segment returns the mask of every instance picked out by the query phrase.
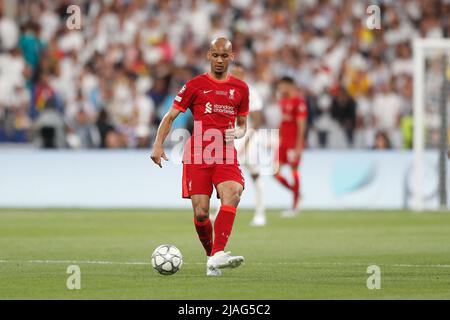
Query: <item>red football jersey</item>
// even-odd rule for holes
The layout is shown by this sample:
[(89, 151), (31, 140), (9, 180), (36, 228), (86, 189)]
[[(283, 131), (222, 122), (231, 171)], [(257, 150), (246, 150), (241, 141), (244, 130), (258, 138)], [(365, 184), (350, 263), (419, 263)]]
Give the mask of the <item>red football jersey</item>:
[(293, 97), (282, 98), (279, 103), (281, 108), (282, 113), (282, 117), (280, 125), (280, 145), (281, 145), (287, 148), (293, 148), (296, 146), (297, 132), (298, 129), (297, 124), (298, 119), (307, 119), (307, 106), (305, 100), (300, 96), (295, 96)]
[[(199, 155), (204, 160), (200, 163), (223, 160), (237, 162), (236, 157), (236, 151), (233, 143), (226, 145), (224, 141), (224, 131), (235, 126), (235, 121), (237, 116), (247, 116), (249, 111), (249, 89), (245, 82), (230, 75), (224, 80), (220, 81), (215, 79), (207, 73), (205, 73), (194, 78), (187, 82), (180, 91), (174, 100), (174, 107), (183, 112), (190, 108), (195, 122), (192, 136), (185, 148), (184, 157), (185, 162), (189, 159), (194, 163), (198, 163)], [(220, 152), (222, 154), (217, 154), (217, 149), (208, 146), (212, 146), (214, 141), (219, 138), (222, 139), (223, 147)]]

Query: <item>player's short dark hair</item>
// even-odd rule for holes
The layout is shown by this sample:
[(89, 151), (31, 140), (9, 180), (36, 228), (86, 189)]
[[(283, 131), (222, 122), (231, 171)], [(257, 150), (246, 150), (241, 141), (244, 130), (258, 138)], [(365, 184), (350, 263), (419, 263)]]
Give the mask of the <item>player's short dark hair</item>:
[(280, 83), (283, 82), (288, 83), (293, 85), (295, 82), (293, 78), (288, 76), (284, 76), (280, 78), (278, 82)]

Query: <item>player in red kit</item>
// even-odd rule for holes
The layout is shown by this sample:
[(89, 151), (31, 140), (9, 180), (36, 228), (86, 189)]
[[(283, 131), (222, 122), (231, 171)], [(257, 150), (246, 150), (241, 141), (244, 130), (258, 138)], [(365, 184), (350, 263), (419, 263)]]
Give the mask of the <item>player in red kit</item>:
[[(224, 38), (218, 38), (212, 41), (207, 56), (211, 67), (211, 71), (196, 77), (186, 83), (175, 98), (172, 108), (167, 112), (159, 126), (151, 157), (154, 162), (161, 167), (161, 158), (168, 160), (163, 148), (163, 143), (170, 130), (172, 123), (179, 113), (190, 109), (194, 118), (194, 127), (192, 136), (184, 148), (183, 163), (182, 192), (183, 198), (191, 198), (194, 215), (194, 224), (200, 240), (206, 252), (207, 257), (207, 276), (221, 276), (221, 268), (234, 268), (240, 266), (244, 261), (243, 256), (233, 256), (224, 250), (233, 227), (236, 212), (245, 183), (243, 175), (238, 164), (236, 151), (234, 147), (234, 139), (242, 138), (246, 133), (249, 108), (249, 89), (245, 82), (234, 77), (228, 73), (229, 64), (234, 58), (231, 41)], [(214, 187), (221, 201), (221, 206), (213, 227), (209, 218), (210, 200)]]
[[(288, 77), (283, 77), (278, 81), (277, 89), (280, 96), (279, 104), (281, 108), (282, 116), (279, 135), (278, 162), (276, 165), (275, 177), (280, 183), (291, 191), (293, 196), (293, 200), (292, 209), (284, 212), (283, 217), (290, 217), (295, 216), (298, 212), (298, 208), (300, 197), (300, 179), (299, 166), (304, 146), (305, 134), (306, 129), (307, 109), (306, 102), (299, 93), (292, 78)], [(281, 175), (280, 170), (282, 165), (289, 165), (292, 173), (292, 185), (286, 178)]]

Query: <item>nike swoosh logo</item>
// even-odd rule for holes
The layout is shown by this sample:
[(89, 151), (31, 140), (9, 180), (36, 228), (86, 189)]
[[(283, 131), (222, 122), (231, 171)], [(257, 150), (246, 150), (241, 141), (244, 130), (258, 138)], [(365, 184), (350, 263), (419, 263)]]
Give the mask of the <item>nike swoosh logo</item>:
[(212, 91), (214, 90), (209, 90), (205, 91), (204, 89), (203, 93), (205, 94)]

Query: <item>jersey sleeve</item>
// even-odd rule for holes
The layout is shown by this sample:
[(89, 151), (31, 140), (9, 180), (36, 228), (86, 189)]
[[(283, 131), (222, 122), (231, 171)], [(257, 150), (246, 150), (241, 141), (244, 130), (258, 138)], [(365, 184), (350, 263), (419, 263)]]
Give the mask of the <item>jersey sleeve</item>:
[(191, 81), (188, 81), (181, 89), (178, 93), (176, 97), (174, 99), (173, 105), (174, 107), (182, 112), (184, 112), (191, 106), (195, 96), (196, 90)]
[(306, 102), (303, 98), (299, 98), (296, 104), (295, 113), (296, 113), (295, 118), (300, 120), (304, 120), (307, 119), (308, 114), (307, 111), (307, 106)]
[(248, 86), (245, 86), (244, 90), (243, 88), (242, 98), (239, 107), (237, 116), (247, 116), (249, 112), (249, 90)]

